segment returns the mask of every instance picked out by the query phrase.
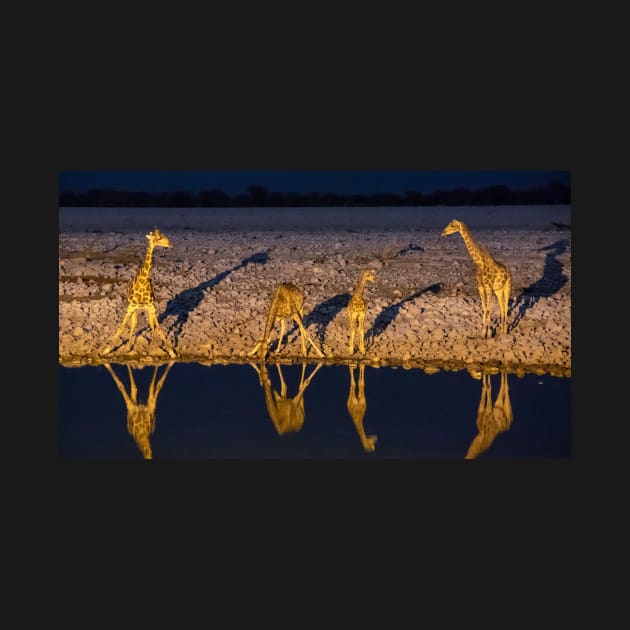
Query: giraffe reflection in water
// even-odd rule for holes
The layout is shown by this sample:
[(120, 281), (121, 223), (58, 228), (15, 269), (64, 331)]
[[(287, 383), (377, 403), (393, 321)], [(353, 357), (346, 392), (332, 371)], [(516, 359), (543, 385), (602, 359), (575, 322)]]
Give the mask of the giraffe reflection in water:
[(303, 425), (305, 416), (304, 401), (304, 393), (323, 363), (319, 362), (310, 375), (306, 379), (306, 361), (302, 362), (302, 371), (297, 393), (291, 399), (287, 395), (287, 386), (283, 376), (281, 367), (277, 362), (276, 364), (281, 386), (279, 392), (272, 387), (271, 381), (266, 364), (262, 361), (259, 368), (255, 363), (249, 363), (257, 372), (259, 376), (259, 381), (264, 390), (266, 406), (270, 417), (278, 434), (282, 435), (288, 432), (299, 432)]
[(508, 377), (506, 372), (501, 372), (499, 392), (493, 404), (492, 399), (491, 375), (483, 373), (482, 378), (482, 391), (477, 416), (477, 426), (478, 432), (471, 444), (464, 459), (475, 459), (489, 448), (499, 433), (509, 430), (512, 422), (513, 416), (509, 393)]
[(164, 384), (167, 375), (175, 362), (171, 361), (167, 365), (160, 378), (156, 383), (157, 374), (160, 366), (154, 366), (153, 375), (149, 387), (146, 404), (138, 403), (138, 392), (132, 369), (128, 363), (127, 367), (130, 383), (130, 389), (128, 393), (123, 383), (118, 377), (109, 363), (104, 363), (104, 367), (108, 370), (124, 399), (127, 410), (127, 430), (134, 439), (142, 454), (145, 459), (152, 459), (152, 450), (149, 438), (155, 430), (155, 418), (157, 398)]
[(375, 449), (375, 444), (378, 436), (374, 435), (366, 436), (363, 424), (367, 406), (365, 395), (365, 365), (360, 363), (358, 383), (355, 379), (355, 366), (349, 365), (350, 377), (350, 388), (347, 403), (347, 408), (351, 416), (362, 444), (363, 448), (366, 452), (373, 452)]

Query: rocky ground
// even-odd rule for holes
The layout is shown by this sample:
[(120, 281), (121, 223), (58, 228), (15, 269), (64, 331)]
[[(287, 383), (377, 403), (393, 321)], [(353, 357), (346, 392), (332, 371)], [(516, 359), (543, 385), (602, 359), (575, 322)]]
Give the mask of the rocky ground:
[[(166, 233), (174, 247), (155, 249), (152, 273), (157, 295), (156, 308), (163, 330), (176, 349), (178, 361), (243, 362), (261, 335), (272, 295), (278, 282), (291, 281), (305, 292), (304, 322), (311, 335), (320, 343), (328, 361), (346, 362), (364, 360), (372, 364), (471, 370), (487, 365), (519, 373), (531, 371), (566, 376), (571, 375), (571, 233), (567, 226), (550, 223), (530, 228), (470, 228), (477, 241), (511, 269), (513, 281), (509, 331), (487, 339), (481, 335), (481, 307), (475, 279), (476, 269), (458, 233), (441, 239), (439, 229), (373, 230), (369, 229), (301, 230), (209, 231), (175, 228)], [(64, 365), (98, 364), (104, 360), (100, 355), (127, 311), (126, 287), (146, 253), (146, 230), (106, 231), (64, 231), (60, 225), (59, 244), (59, 361)], [(376, 270), (376, 281), (365, 288), (368, 310), (365, 325), (367, 347), (365, 355), (348, 353), (349, 333), (346, 304), (363, 270), (368, 267)], [(126, 352), (126, 333), (107, 360), (119, 362), (144, 360), (165, 361), (170, 357), (158, 345), (152, 346), (150, 331), (142, 314), (138, 321), (139, 332), (130, 354)], [(301, 359), (300, 332), (290, 324), (277, 360), (289, 362)], [(499, 317), (495, 300), (492, 315)]]

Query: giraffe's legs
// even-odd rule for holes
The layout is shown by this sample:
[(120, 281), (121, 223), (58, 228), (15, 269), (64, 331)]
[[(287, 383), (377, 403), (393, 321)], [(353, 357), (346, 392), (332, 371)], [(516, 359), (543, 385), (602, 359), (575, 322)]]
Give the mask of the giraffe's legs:
[(478, 289), (480, 296), (481, 301), (482, 321), (482, 332), (484, 336), (487, 336), (487, 311), (488, 313), (487, 304), (487, 298), (485, 288), (480, 282), (478, 285)]
[(276, 352), (279, 352), (285, 332), (285, 320), (284, 318), (280, 320), (280, 333), (277, 346), (276, 347)]
[(365, 398), (365, 364), (361, 363), (359, 366), (359, 376), (358, 391), (361, 398)]
[(481, 417), (492, 405), (492, 393), (490, 375), (484, 373), (482, 377), (482, 392), (478, 409), (478, 416)]
[(306, 356), (306, 347), (304, 341), (304, 337), (309, 342), (316, 352), (319, 357), (323, 358), (324, 355), (315, 343), (309, 334), (306, 330), (303, 324), (302, 319), (298, 313), (294, 314), (294, 318), (298, 325), (299, 326), (302, 337), (303, 354)]
[(248, 356), (253, 356), (261, 346), (262, 345), (262, 341), (259, 341), (254, 347), (247, 355)]
[(503, 288), (494, 292), (497, 301), (499, 313), (499, 322), (497, 328), (498, 332), (502, 333), (506, 333), (505, 326), (506, 320), (506, 316), (504, 312), (503, 299)]
[(507, 327), (508, 309), (511, 290), (511, 281), (508, 277), (508, 279), (501, 289), (496, 293), (501, 315), (501, 333), (507, 333)]
[(278, 372), (281, 385), (281, 396), (282, 398), (286, 398), (287, 392), (287, 386), (285, 381), (283, 377), (282, 371), (279, 364), (277, 363), (276, 362), (276, 367)]
[(485, 292), (482, 285), (478, 282), (477, 286), (480, 297), (481, 306), (482, 320), (482, 331), (485, 324), (484, 313), (485, 315)]
[(306, 389), (317, 372), (323, 366), (323, 362), (318, 362), (317, 366), (313, 370), (306, 380), (304, 382), (304, 378), (306, 369), (306, 362), (303, 362), (302, 369), (302, 377), (300, 386), (299, 391), (302, 392)]
[(500, 415), (500, 424), (503, 431), (507, 430), (511, 424), (513, 418), (513, 414), (510, 399), (507, 373), (503, 370), (500, 377), (500, 388), (495, 403), (495, 407)]
[(156, 332), (162, 340), (171, 358), (175, 358), (176, 355), (172, 346), (172, 345), (165, 335), (158, 321), (155, 309), (155, 307), (152, 303), (148, 308), (148, 314), (149, 324), (152, 330), (152, 343), (155, 338)]
[(262, 358), (266, 354), (269, 342), (271, 338), (271, 332), (266, 339), (260, 339), (256, 344), (252, 350), (246, 356), (252, 356), (256, 354), (260, 349), (260, 355)]
[(486, 436), (487, 430), (485, 425), (488, 413), (492, 410), (492, 395), (490, 374), (482, 374), (482, 390), (477, 413), (477, 421), (476, 423), (478, 431), (470, 445), (464, 459), (474, 459), (487, 448), (487, 444), (483, 444), (487, 441)]
[(137, 388), (130, 365), (127, 363), (128, 374), (130, 382), (130, 396), (134, 403), (137, 403)]
[(354, 354), (355, 324), (354, 318), (351, 314), (350, 318), (350, 329), (349, 350), (350, 354)]
[(130, 353), (133, 341), (133, 334), (135, 330), (137, 322), (137, 318), (138, 312), (136, 308), (132, 312), (131, 316), (130, 329), (129, 338), (127, 346), (127, 352)]
[[(301, 333), (300, 337), (302, 349), (302, 353), (305, 358), (307, 354), (307, 351), (305, 341), (305, 329), (302, 327), (300, 327), (300, 331)], [(296, 321), (298, 321), (298, 325), (299, 325), (299, 321), (298, 319), (300, 314), (296, 315)]]
[(486, 287), (486, 331), (487, 329), (486, 337), (493, 334), (492, 317), (493, 291), (491, 287)]
[(358, 316), (358, 327), (359, 343), (360, 351), (365, 354), (364, 335), (364, 327), (365, 313), (361, 312)]
[(302, 366), (300, 382), (298, 390), (303, 391), (306, 369), (306, 361), (302, 361)]
[(350, 390), (347, 402), (347, 408), (351, 416), (364, 450), (372, 453), (375, 449), (375, 444), (377, 440), (377, 435), (366, 436), (363, 424), (363, 420), (366, 408), (365, 397), (365, 365), (360, 363), (359, 368), (358, 386), (354, 376), (355, 366), (349, 366), (350, 374)]
[[(159, 380), (155, 389), (154, 390), (154, 395), (156, 399), (164, 384), (167, 375), (170, 370), (173, 366), (175, 362), (174, 361), (170, 361), (167, 366), (165, 370)], [(156, 372), (157, 374), (157, 369)]]
[(135, 307), (129, 305), (126, 312), (122, 322), (111, 339), (108, 345), (102, 352), (103, 355), (108, 354), (111, 350), (115, 343), (121, 335), (124, 329), (131, 314), (135, 311)]
[(123, 397), (127, 406), (129, 406), (135, 401), (132, 401), (123, 384), (113, 370), (109, 363), (105, 362), (103, 365), (108, 371), (112, 377), (116, 385)]
[(249, 362), (249, 365), (254, 368), (259, 377), (259, 381), (262, 386), (262, 379), (261, 372), (256, 364), (252, 362)]
[(356, 384), (354, 372), (355, 367), (351, 365), (349, 366), (350, 378), (350, 390), (349, 399), (348, 403), (349, 403), (356, 398)]

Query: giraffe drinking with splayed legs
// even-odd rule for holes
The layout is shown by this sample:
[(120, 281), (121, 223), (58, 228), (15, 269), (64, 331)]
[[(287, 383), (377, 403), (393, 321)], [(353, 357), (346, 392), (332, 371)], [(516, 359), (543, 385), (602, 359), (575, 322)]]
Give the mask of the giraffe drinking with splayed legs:
[(304, 301), (304, 294), (298, 287), (291, 283), (281, 283), (277, 287), (268, 311), (264, 333), (262, 337), (247, 355), (252, 356), (258, 352), (262, 359), (266, 356), (274, 325), (279, 321), (281, 326), (276, 352), (280, 350), (285, 331), (285, 320), (292, 319), (296, 322), (300, 330), (303, 356), (307, 355), (305, 340), (309, 342), (319, 357), (324, 357), (323, 353), (306, 330), (303, 323)]
[(484, 331), (484, 336), (488, 336), (493, 291), (496, 296), (498, 302), (500, 314), (500, 332), (507, 333), (507, 317), (511, 288), (511, 274), (507, 267), (494, 259), (486, 249), (475, 243), (466, 225), (461, 221), (454, 219), (443, 229), (441, 237), (458, 232), (460, 233), (471, 257), (478, 269), (476, 277), (478, 290), (481, 298), (482, 314), (482, 327)]
[(131, 350), (133, 339), (133, 334), (136, 327), (138, 311), (145, 311), (153, 334), (152, 342), (154, 342), (156, 333), (164, 343), (171, 358), (175, 358), (176, 354), (161, 328), (158, 321), (155, 308), (155, 292), (154, 285), (150, 277), (153, 249), (159, 247), (171, 248), (170, 240), (156, 227), (154, 231), (146, 235), (148, 245), (144, 262), (128, 285), (127, 290), (128, 307), (122, 322), (116, 331), (109, 344), (103, 351), (103, 355), (108, 354), (122, 333), (128, 321), (130, 320), (130, 329), (127, 353)]

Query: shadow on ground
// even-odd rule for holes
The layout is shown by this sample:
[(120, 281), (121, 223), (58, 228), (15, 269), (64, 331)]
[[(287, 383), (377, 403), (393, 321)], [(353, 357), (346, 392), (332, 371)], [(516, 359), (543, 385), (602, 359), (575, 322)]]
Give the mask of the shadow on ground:
[(564, 272), (562, 263), (556, 258), (568, 250), (569, 244), (569, 239), (563, 239), (536, 251), (547, 251), (545, 259), (542, 277), (524, 289), (520, 295), (514, 300), (510, 309), (510, 313), (516, 312), (514, 319), (507, 330), (512, 331), (524, 316), (526, 312), (536, 304), (541, 297), (548, 297), (559, 291), (569, 280)]
[(411, 301), (427, 292), (431, 292), (437, 294), (441, 291), (444, 285), (439, 282), (431, 285), (387, 307), (380, 312), (370, 329), (366, 333), (366, 345), (369, 347), (373, 342), (374, 338), (382, 334), (397, 316), (402, 306), (406, 303)]
[(176, 320), (173, 325), (174, 337), (174, 343), (176, 344), (182, 329), (188, 320), (189, 316), (205, 297), (207, 290), (212, 288), (222, 281), (231, 273), (245, 267), (249, 264), (260, 264), (264, 265), (269, 259), (269, 250), (256, 253), (244, 259), (238, 264), (232, 268), (222, 272), (193, 288), (186, 289), (175, 296), (168, 302), (163, 313), (158, 318), (160, 325), (169, 315), (176, 315)]
[(346, 308), (351, 297), (349, 293), (343, 293), (332, 297), (318, 304), (304, 319), (304, 324), (307, 329), (310, 324), (315, 324), (317, 337), (320, 342), (324, 339), (326, 329), (339, 312)]

